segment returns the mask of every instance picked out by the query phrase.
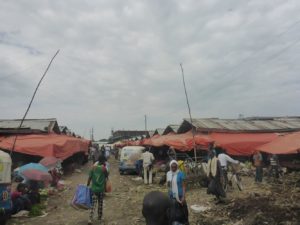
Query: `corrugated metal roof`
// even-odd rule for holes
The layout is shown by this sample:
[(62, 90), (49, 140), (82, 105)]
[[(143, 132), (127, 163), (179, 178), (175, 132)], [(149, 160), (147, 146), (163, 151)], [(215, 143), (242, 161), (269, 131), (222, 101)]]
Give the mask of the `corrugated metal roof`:
[[(59, 128), (57, 122), (57, 120), (53, 118), (54, 119), (28, 119), (24, 120), (23, 124), (21, 128), (21, 129), (36, 130), (43, 132), (54, 132), (59, 133)], [(0, 120), (0, 129), (3, 130), (15, 130), (19, 129), (19, 127), (21, 120), (19, 119), (15, 119), (17, 120)]]
[(153, 136), (155, 131), (148, 131), (149, 137), (152, 137)]
[(161, 128), (157, 128), (154, 132), (154, 136), (155, 135), (157, 134), (162, 135), (165, 129)]
[[(225, 119), (211, 118), (193, 119), (193, 126), (199, 131), (248, 131), (252, 132), (257, 131), (263, 132), (263, 131), (267, 132), (276, 131), (280, 132), (281, 131), (291, 131), (300, 130), (300, 117), (288, 117), (260, 118), (256, 118), (234, 119)], [(181, 132), (182, 130), (187, 131), (183, 126), (190, 125), (190, 119), (184, 119), (184, 121), (181, 125), (179, 129)]]
[(66, 133), (64, 134), (69, 133), (71, 132), (68, 128), (67, 126), (59, 126), (59, 129), (61, 133)]
[(163, 135), (165, 135), (171, 132), (177, 133), (179, 128), (180, 128), (180, 125), (168, 125), (165, 130), (164, 129)]

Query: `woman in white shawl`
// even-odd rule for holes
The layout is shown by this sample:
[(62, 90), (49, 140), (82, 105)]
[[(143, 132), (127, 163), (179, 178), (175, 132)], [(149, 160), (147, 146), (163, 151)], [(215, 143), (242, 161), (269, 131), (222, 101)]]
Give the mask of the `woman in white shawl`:
[[(177, 217), (179, 216), (180, 218), (173, 218), (173, 221), (183, 222), (185, 224), (189, 224), (188, 219), (188, 209), (185, 196), (186, 189), (185, 182), (185, 174), (181, 171), (178, 168), (178, 163), (175, 159), (170, 162), (170, 171), (168, 171), (167, 176), (167, 185), (169, 189), (169, 196), (173, 203), (173, 206), (179, 205), (179, 209), (181, 213), (175, 213)], [(179, 214), (183, 214), (180, 217)]]

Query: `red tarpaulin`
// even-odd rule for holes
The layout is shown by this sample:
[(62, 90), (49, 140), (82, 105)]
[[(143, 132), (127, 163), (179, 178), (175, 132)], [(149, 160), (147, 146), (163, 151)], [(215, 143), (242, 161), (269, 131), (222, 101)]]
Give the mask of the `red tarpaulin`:
[[(196, 133), (195, 136), (195, 144), (198, 146), (200, 146), (204, 148), (204, 149), (208, 149), (210, 143), (213, 142), (212, 138), (208, 135)], [(193, 141), (192, 134), (191, 132), (191, 137), (192, 138), (188, 139), (187, 143), (189, 144), (190, 148), (193, 148)]]
[[(166, 145), (174, 148), (181, 151), (189, 151), (193, 149), (193, 139), (192, 132), (190, 131), (182, 134), (178, 134), (170, 133), (166, 135), (161, 135), (163, 136), (157, 135), (154, 136), (150, 139), (145, 139), (142, 143), (143, 145), (147, 145), (156, 147), (160, 147)], [(211, 142), (209, 136), (200, 134), (196, 134), (195, 137), (195, 141), (197, 145), (206, 146)]]
[(258, 146), (268, 143), (274, 140), (278, 137), (278, 133), (213, 133), (209, 136), (216, 142), (217, 145), (225, 149), (229, 155), (245, 156), (249, 156), (252, 155)]
[(300, 132), (296, 132), (294, 133), (287, 134), (285, 135), (279, 136), (275, 139), (269, 143), (262, 145), (257, 147), (257, 150), (259, 150), (263, 152), (274, 154), (293, 154), (300, 153)]
[[(165, 143), (167, 145), (173, 147), (178, 150), (181, 151), (189, 151), (193, 149), (193, 135), (191, 131), (181, 134), (174, 135), (168, 139)], [(211, 141), (208, 135), (198, 134), (196, 132), (195, 137), (195, 142), (196, 146), (200, 146), (199, 145), (206, 148), (209, 144)]]
[(164, 145), (163, 142), (163, 138), (160, 138), (164, 136), (160, 136), (158, 133), (157, 135), (154, 135), (153, 137), (146, 139), (144, 139), (142, 143), (143, 145), (152, 146), (159, 147)]
[(190, 132), (186, 132), (188, 133), (179, 134), (175, 134), (170, 136), (169, 139), (165, 141), (165, 145), (167, 145), (176, 149), (176, 150), (185, 151), (191, 150), (193, 147), (191, 149), (187, 141), (191, 138), (192, 138), (192, 133)]
[[(18, 136), (15, 148), (15, 152), (44, 157), (52, 156), (63, 160), (71, 156), (76, 153), (81, 152), (88, 153), (88, 148), (90, 141), (85, 139), (81, 139), (64, 135), (50, 134), (45, 135), (26, 135)], [(0, 148), (6, 150), (11, 150), (15, 137), (16, 136), (10, 136), (0, 141)]]

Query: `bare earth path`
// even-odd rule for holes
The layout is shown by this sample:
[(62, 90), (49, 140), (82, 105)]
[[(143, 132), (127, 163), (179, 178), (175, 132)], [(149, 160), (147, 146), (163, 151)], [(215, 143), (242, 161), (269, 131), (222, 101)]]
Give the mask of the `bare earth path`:
[[(137, 188), (139, 187), (143, 187), (138, 185), (131, 180), (132, 176), (120, 176), (118, 170), (118, 162), (113, 159), (111, 161), (111, 166), (110, 179), (113, 185), (113, 193), (107, 194), (104, 201), (104, 216), (105, 224), (110, 225), (115, 225), (120, 224), (125, 225), (140, 224), (144, 224), (141, 213), (141, 204), (145, 191), (149, 191), (152, 189), (146, 188)], [(30, 225), (68, 225), (66, 224), (75, 225), (82, 225), (87, 224), (88, 215), (88, 211), (82, 210), (76, 210), (69, 205), (76, 188), (77, 184), (86, 184), (89, 169), (89, 165), (87, 165), (82, 168), (82, 173), (74, 173), (70, 176), (64, 178), (67, 181), (72, 183), (69, 186), (69, 190), (59, 193), (49, 198), (47, 210), (48, 210), (48, 215), (44, 217), (40, 218), (39, 217), (33, 218), (13, 219), (9, 221), (9, 225), (17, 224)], [(96, 220), (93, 224), (97, 224)]]
[[(190, 225), (208, 225), (230, 224), (243, 225), (264, 224), (278, 224), (276, 220), (287, 221), (280, 224), (299, 224), (300, 218), (300, 188), (295, 186), (275, 185), (277, 190), (265, 183), (260, 185), (254, 184), (252, 177), (243, 177), (243, 182), (245, 189), (241, 192), (236, 189), (230, 190), (228, 194), (229, 203), (225, 205), (215, 205), (212, 195), (206, 195), (206, 188), (195, 188), (187, 191), (187, 201), (189, 206), (195, 204), (208, 207), (212, 210), (198, 214), (196, 214), (190, 211)], [(168, 191), (164, 188), (156, 184), (149, 186), (144, 185), (141, 181), (133, 181), (134, 176), (120, 176), (118, 170), (118, 162), (113, 159), (110, 160), (111, 168), (110, 177), (113, 187), (113, 192), (106, 195), (104, 201), (104, 213), (105, 225), (141, 225), (145, 223), (141, 213), (142, 207), (142, 201), (145, 194), (153, 190)], [(83, 225), (87, 224), (88, 216), (88, 211), (82, 210), (76, 210), (70, 206), (70, 202), (74, 194), (77, 184), (86, 184), (90, 165), (86, 165), (81, 168), (82, 172), (73, 174), (64, 178), (68, 182), (72, 182), (68, 186), (68, 190), (59, 193), (49, 198), (47, 209), (47, 216), (43, 217), (16, 219), (11, 219), (7, 225)], [(297, 182), (298, 177), (291, 179)], [(100, 224), (95, 221), (94, 224)]]

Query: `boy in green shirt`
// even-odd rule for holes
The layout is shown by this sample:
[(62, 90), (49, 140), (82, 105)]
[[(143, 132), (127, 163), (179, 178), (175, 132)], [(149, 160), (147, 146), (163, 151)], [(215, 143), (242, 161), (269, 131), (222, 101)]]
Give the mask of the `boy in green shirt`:
[(89, 186), (92, 180), (92, 184), (91, 189), (93, 194), (92, 195), (92, 206), (90, 209), (90, 217), (88, 223), (88, 224), (92, 224), (92, 220), (94, 215), (94, 211), (96, 207), (97, 202), (98, 204), (98, 220), (102, 220), (103, 208), (103, 200), (105, 189), (106, 180), (108, 176), (108, 173), (105, 164), (106, 160), (104, 156), (100, 154), (98, 161), (93, 165), (91, 170), (90, 171), (87, 186)]

